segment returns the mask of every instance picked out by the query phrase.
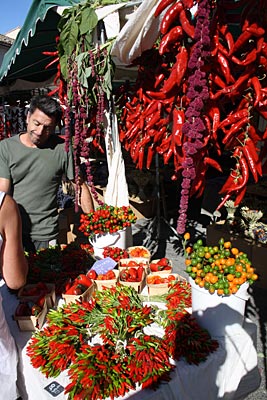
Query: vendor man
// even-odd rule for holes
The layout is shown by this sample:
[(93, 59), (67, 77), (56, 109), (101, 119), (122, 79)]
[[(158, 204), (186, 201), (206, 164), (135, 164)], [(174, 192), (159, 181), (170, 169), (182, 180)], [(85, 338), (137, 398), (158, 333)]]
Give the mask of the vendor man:
[[(63, 176), (67, 177), (70, 181), (74, 181), (74, 170), (73, 155), (71, 151), (66, 152), (64, 140), (55, 134), (55, 128), (61, 117), (61, 108), (59, 102), (47, 95), (41, 95), (32, 98), (27, 116), (27, 131), (1, 141), (0, 146), (0, 190), (11, 194), (18, 204), (22, 219), (23, 246), (26, 251), (35, 251), (41, 248), (46, 248), (50, 245), (55, 244), (59, 233), (58, 218), (57, 192)], [(92, 197), (87, 185), (84, 181), (80, 186), (81, 193), (80, 200), (80, 205), (84, 213), (88, 213), (94, 208)]]

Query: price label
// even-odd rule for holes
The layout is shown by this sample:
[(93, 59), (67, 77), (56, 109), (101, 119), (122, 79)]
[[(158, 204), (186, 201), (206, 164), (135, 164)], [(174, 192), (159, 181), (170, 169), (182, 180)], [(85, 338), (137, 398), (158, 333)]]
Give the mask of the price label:
[(93, 265), (91, 269), (96, 271), (97, 274), (104, 274), (108, 272), (110, 270), (114, 269), (117, 263), (112, 258), (108, 257), (105, 258), (101, 260), (97, 260)]
[(56, 397), (64, 391), (64, 387), (55, 381), (54, 381), (48, 385), (44, 388), (48, 393), (54, 397)]

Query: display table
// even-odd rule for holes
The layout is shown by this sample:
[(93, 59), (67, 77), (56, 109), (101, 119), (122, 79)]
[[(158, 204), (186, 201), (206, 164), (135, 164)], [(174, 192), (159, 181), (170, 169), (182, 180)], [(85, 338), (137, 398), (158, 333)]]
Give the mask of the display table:
[[(256, 345), (257, 329), (255, 324), (250, 321), (246, 320), (243, 328), (238, 332), (232, 335), (230, 328), (226, 337), (217, 338), (220, 345), (218, 350), (209, 356), (207, 360), (197, 366), (182, 361), (176, 362), (176, 367), (172, 373), (170, 382), (162, 383), (157, 391), (147, 389), (140, 391), (131, 391), (125, 398), (129, 397), (135, 400), (210, 400), (218, 399), (227, 400), (245, 399), (248, 394), (256, 390), (260, 384), (260, 376), (257, 366), (257, 358)], [(1, 292), (10, 329), (17, 343), (19, 354), (19, 372), (18, 387), (23, 400), (66, 400), (68, 396), (64, 395), (64, 387), (69, 383), (66, 371), (56, 378), (45, 379), (45, 376), (31, 366), (30, 361), (26, 354), (27, 343), (31, 337), (31, 332), (21, 332), (12, 317), (18, 301), (15, 295), (11, 294), (2, 281)]]

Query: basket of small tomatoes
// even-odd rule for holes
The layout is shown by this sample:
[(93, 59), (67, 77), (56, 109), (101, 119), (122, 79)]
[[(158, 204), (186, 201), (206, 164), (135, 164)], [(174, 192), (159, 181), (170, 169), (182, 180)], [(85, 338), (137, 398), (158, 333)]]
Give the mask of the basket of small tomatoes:
[(157, 295), (161, 295), (167, 293), (169, 289), (172, 285), (180, 280), (181, 280), (179, 274), (167, 274), (163, 275), (155, 274), (149, 274), (146, 278), (146, 282), (148, 290), (148, 294), (151, 296)]
[(66, 292), (62, 293), (62, 297), (67, 304), (79, 300), (84, 301), (89, 300), (91, 296), (94, 291), (94, 281), (85, 274), (80, 274), (73, 280), (70, 279), (66, 285), (65, 286), (65, 291)]
[(128, 258), (124, 259), (123, 257), (118, 263), (118, 269), (120, 270), (124, 268), (128, 268), (132, 267), (137, 268), (140, 266), (144, 268), (144, 269), (147, 274), (149, 267), (149, 262), (147, 259), (143, 259), (135, 258), (137, 259), (132, 258)]
[(165, 257), (164, 258), (152, 260), (149, 265), (150, 272), (153, 274), (162, 274), (171, 273), (173, 268), (171, 260)]
[(98, 290), (102, 291), (104, 288), (109, 287), (115, 287), (118, 280), (119, 275), (119, 271), (114, 269), (112, 269), (110, 270), (103, 274), (96, 274), (94, 281)]
[(151, 257), (151, 253), (150, 252), (146, 247), (142, 246), (131, 246), (133, 247), (128, 247), (127, 250), (128, 253), (130, 258), (138, 258), (145, 259), (149, 261), (150, 261)]
[(145, 285), (145, 279), (146, 275), (145, 268), (141, 265), (140, 265), (136, 267), (132, 266), (133, 267), (126, 267), (120, 268), (119, 273), (119, 282), (121, 285), (134, 287), (133, 288), (139, 293), (141, 293)]

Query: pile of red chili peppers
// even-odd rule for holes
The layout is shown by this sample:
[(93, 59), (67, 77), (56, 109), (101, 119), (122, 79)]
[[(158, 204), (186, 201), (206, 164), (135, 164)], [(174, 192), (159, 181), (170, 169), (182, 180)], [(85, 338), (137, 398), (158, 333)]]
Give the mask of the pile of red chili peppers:
[[(174, 367), (171, 361), (170, 357), (176, 360), (183, 358), (190, 363), (198, 364), (206, 359), (210, 353), (216, 350), (218, 346), (217, 341), (213, 340), (207, 332), (198, 326), (193, 317), (186, 312), (185, 307), (191, 306), (191, 295), (189, 283), (178, 282), (170, 289), (167, 299), (167, 310), (161, 310), (160, 322), (165, 331), (165, 335), (161, 337), (146, 334), (144, 328), (160, 319), (151, 306), (144, 306), (135, 289), (119, 285), (115, 287), (96, 292), (94, 296), (89, 302), (71, 303), (57, 310), (51, 310), (47, 317), (47, 324), (43, 330), (35, 332), (27, 348), (27, 353), (31, 360), (32, 365), (48, 377), (56, 377), (67, 368), (70, 381), (69, 385), (64, 389), (70, 400), (81, 399), (89, 399), (93, 400), (123, 396), (131, 389), (135, 390), (137, 384), (143, 388), (150, 387), (156, 387), (162, 381), (170, 379), (170, 373)], [(99, 339), (94, 342), (90, 340), (99, 334)]]
[[(125, 85), (119, 90), (118, 103), (122, 110), (120, 118), (120, 139), (138, 169), (150, 168), (155, 153), (161, 154), (164, 164), (173, 166), (174, 172), (173, 179), (182, 178), (184, 184), (180, 207), (181, 218), (177, 227), (179, 234), (184, 232), (189, 197), (203, 195), (208, 168), (213, 167), (222, 175), (229, 174), (220, 192), (224, 197), (218, 209), (222, 207), (226, 200), (233, 197), (236, 205), (240, 204), (245, 194), (249, 178), (256, 182), (262, 174), (263, 162), (267, 153), (267, 129), (259, 127), (259, 117), (267, 119), (266, 107), (267, 103), (267, 44), (266, 37), (267, 15), (267, 5), (265, 0), (178, 0), (161, 0), (155, 11), (155, 18), (162, 17), (160, 27), (159, 37), (153, 48), (144, 52), (132, 63), (138, 66), (138, 78), (133, 86)], [(224, 171), (220, 159), (225, 155), (232, 159), (231, 170)], [(209, 32), (209, 48), (203, 41)], [(198, 97), (191, 94), (193, 90), (199, 93)], [(195, 53), (199, 57), (194, 60)], [(197, 130), (195, 123), (198, 118)], [(185, 128), (189, 124), (190, 130)]]

